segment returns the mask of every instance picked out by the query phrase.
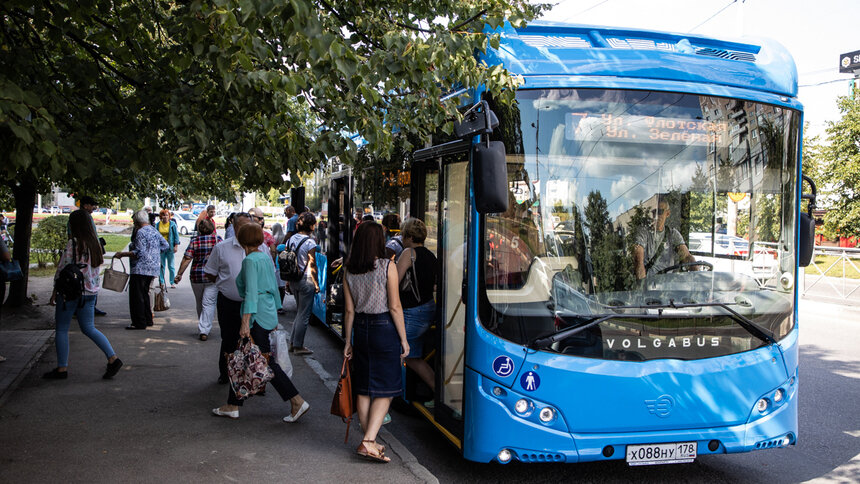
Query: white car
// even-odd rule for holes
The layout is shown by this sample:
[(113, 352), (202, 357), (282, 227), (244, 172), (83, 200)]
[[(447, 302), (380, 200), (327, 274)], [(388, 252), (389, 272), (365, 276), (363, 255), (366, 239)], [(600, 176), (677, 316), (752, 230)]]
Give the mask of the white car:
[(197, 216), (190, 212), (184, 211), (175, 211), (173, 219), (176, 223), (180, 234), (185, 235), (194, 234), (196, 230), (195, 223), (196, 225)]

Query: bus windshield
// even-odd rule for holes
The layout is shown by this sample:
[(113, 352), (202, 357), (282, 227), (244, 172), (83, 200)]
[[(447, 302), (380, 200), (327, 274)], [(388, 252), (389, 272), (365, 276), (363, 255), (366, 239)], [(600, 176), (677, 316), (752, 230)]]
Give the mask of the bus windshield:
[(612, 316), (544, 349), (570, 355), (637, 361), (659, 358), (697, 359), (746, 351), (767, 343), (724, 309), (729, 307), (778, 341), (791, 331), (795, 281), (795, 222), (800, 114), (795, 110), (746, 100), (668, 92), (594, 89), (519, 90), (514, 106), (491, 103), (501, 122), (491, 138), (505, 142), (509, 179), (509, 210), (484, 217), (482, 324), (503, 338), (525, 345), (547, 335)]

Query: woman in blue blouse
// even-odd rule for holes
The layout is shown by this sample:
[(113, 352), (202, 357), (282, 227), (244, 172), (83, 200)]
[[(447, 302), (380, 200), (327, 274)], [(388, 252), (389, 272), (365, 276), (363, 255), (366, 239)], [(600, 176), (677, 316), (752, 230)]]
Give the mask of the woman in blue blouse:
[(130, 274), (128, 290), (129, 294), (129, 304), (131, 323), (126, 329), (133, 330), (144, 330), (153, 323), (149, 294), (149, 288), (154, 277), (158, 275), (160, 266), (159, 255), (162, 251), (170, 249), (167, 241), (149, 223), (149, 215), (145, 210), (141, 210), (132, 215), (135, 226), (128, 252), (116, 252), (115, 257), (130, 257)]
[[(264, 240), (262, 229), (258, 224), (245, 224), (237, 231), (236, 238), (245, 250), (246, 257), (242, 262), (242, 267), (236, 280), (237, 289), (243, 298), (242, 307), (242, 320), (239, 335), (243, 338), (250, 336), (263, 354), (270, 353), (269, 334), (278, 325), (277, 309), (280, 305), (278, 301), (279, 294), (272, 261), (270, 255), (257, 250)], [(270, 359), (269, 364), (274, 373), (274, 378), (271, 383), (284, 401), (290, 400), (292, 413), (282, 419), (289, 423), (295, 422), (309, 410), (309, 405), (301, 396), (287, 375), (274, 359)], [(237, 419), (239, 415), (239, 408), (243, 403), (230, 388), (228, 392), (228, 404), (211, 410), (214, 415)]]

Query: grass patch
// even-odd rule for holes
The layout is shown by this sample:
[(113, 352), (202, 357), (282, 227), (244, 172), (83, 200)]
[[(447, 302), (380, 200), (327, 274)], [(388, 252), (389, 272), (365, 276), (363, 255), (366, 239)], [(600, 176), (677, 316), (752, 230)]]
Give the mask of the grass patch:
[(122, 251), (129, 242), (130, 240), (130, 235), (106, 234), (101, 234), (99, 236), (104, 238), (106, 242), (105, 251), (108, 252), (113, 252)]
[(30, 268), (29, 273), (29, 277), (51, 277), (55, 275), (56, 269), (53, 264), (49, 264), (44, 267), (34, 267)]
[[(805, 274), (812, 276), (818, 276), (835, 262), (837, 263), (824, 274), (830, 277), (860, 279), (860, 272), (847, 261), (837, 261), (841, 257), (829, 255), (817, 255), (811, 264), (805, 268)], [(858, 267), (860, 267), (860, 260), (854, 259), (851, 262)], [(844, 266), (844, 275), (843, 272), (843, 264)]]

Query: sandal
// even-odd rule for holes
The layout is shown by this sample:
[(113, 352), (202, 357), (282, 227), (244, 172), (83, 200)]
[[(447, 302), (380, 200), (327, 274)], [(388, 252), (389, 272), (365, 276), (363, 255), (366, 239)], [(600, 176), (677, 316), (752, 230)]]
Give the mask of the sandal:
[(374, 446), (379, 445), (373, 440), (363, 440), (362, 443), (356, 451), (358, 455), (363, 457), (368, 460), (376, 462), (386, 463), (390, 462), (391, 459), (385, 456), (384, 452), (384, 448), (380, 449), (377, 453), (372, 452), (370, 447), (365, 443), (372, 443)]

